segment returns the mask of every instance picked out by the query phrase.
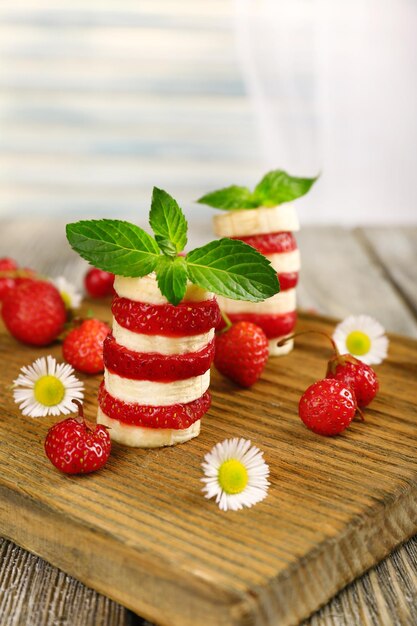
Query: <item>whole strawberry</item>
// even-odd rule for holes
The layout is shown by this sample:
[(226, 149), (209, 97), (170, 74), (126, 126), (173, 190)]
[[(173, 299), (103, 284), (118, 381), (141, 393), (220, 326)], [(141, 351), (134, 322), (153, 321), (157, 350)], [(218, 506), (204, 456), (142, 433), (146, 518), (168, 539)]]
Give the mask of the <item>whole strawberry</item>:
[(255, 383), (261, 375), (268, 359), (269, 351), (268, 339), (262, 329), (253, 323), (242, 321), (232, 325), (226, 330), (216, 335), (214, 364), (220, 372), (243, 387), (249, 387)]
[(352, 390), (337, 380), (329, 379), (323, 379), (311, 385), (304, 393), (301, 397), (299, 403), (299, 416), (304, 423), (309, 429), (318, 434), (328, 436), (333, 436), (338, 434), (345, 430), (350, 424), (355, 415), (357, 408), (357, 403)]
[(81, 403), (74, 401), (79, 406), (79, 418), (68, 418), (56, 424), (50, 428), (46, 437), (44, 446), (46, 455), (54, 466), (61, 471), (68, 474), (84, 474), (93, 472), (104, 466), (109, 457), (111, 449), (111, 441), (107, 429), (101, 425), (91, 426), (85, 421)]
[(37, 346), (47, 345), (54, 341), (62, 331), (66, 318), (66, 311), (64, 302), (59, 292), (51, 282), (36, 280), (27, 280), (16, 286), (8, 292), (3, 302), (2, 313), (3, 320), (10, 333), (21, 342)]
[(346, 386), (350, 387), (354, 392), (358, 406), (362, 408), (366, 407), (375, 397), (379, 389), (379, 383), (375, 372), (373, 368), (348, 354), (343, 355), (335, 354), (328, 363), (326, 378), (331, 379), (336, 379)]
[(104, 370), (103, 353), (103, 344), (105, 339), (110, 331), (109, 325), (97, 319), (89, 319), (82, 322), (81, 325), (71, 330), (65, 338), (62, 346), (64, 359), (77, 370), (85, 373), (92, 374), (100, 373)]
[(85, 288), (88, 294), (93, 298), (101, 298), (112, 295), (114, 293), (113, 286), (115, 276), (111, 273), (97, 268), (90, 268), (85, 276), (84, 281)]

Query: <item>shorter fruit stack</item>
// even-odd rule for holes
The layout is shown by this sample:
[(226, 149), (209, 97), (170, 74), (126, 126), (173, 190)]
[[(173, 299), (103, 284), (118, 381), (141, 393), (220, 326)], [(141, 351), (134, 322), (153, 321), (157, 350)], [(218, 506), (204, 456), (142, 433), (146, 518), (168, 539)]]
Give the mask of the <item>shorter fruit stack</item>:
[(270, 208), (262, 207), (246, 210), (231, 210), (213, 218), (215, 234), (221, 237), (229, 237), (242, 240), (256, 249), (267, 257), (278, 274), (281, 287), (281, 292), (259, 304), (220, 298), (219, 303), (232, 322), (243, 321), (251, 322), (261, 327), (269, 340), (269, 355), (285, 355), (293, 349), (292, 339), (279, 348), (276, 343), (293, 332), (296, 321), (296, 288), (300, 266), (300, 256), (296, 241), (292, 233), (300, 228), (295, 208), (290, 204)]
[(135, 447), (158, 447), (172, 445), (186, 441), (199, 434), (201, 417), (210, 407), (210, 395), (208, 391), (210, 379), (210, 368), (214, 355), (214, 328), (220, 323), (220, 313), (216, 298), (212, 294), (192, 284), (188, 284), (184, 299), (177, 305), (170, 304), (159, 290), (155, 274), (150, 274), (142, 278), (128, 278), (116, 276), (114, 284), (116, 295), (112, 303), (113, 328), (104, 344), (104, 357), (105, 371), (99, 394), (98, 423), (108, 426), (113, 440)]

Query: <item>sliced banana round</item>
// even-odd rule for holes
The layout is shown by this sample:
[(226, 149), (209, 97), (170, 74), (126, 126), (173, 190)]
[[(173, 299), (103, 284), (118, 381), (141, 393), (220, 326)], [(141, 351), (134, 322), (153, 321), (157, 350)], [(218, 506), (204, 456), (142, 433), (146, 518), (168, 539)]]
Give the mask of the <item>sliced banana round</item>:
[(289, 289), (289, 290), (281, 292), (262, 302), (257, 303), (233, 300), (222, 297), (218, 298), (220, 308), (227, 313), (232, 314), (252, 313), (257, 314), (267, 314), (278, 315), (288, 313), (294, 311), (296, 308), (296, 289)]
[(285, 232), (298, 231), (300, 227), (296, 209), (290, 204), (286, 204), (271, 208), (261, 207), (256, 209), (242, 210), (234, 210), (215, 215), (213, 221), (215, 234), (220, 237), (239, 237), (270, 233), (275, 232)]
[(97, 419), (97, 423), (108, 427), (110, 436), (112, 440), (127, 446), (143, 448), (153, 448), (166, 446), (170, 446), (187, 441), (197, 436), (200, 431), (201, 420), (198, 420), (189, 427), (185, 429), (157, 429), (135, 426), (129, 424), (125, 424), (108, 416), (98, 407)]
[[(118, 296), (129, 299), (133, 301), (156, 305), (163, 304), (168, 304), (168, 300), (163, 296), (159, 289), (155, 273), (152, 273), (143, 277), (135, 277), (135, 278), (119, 276), (115, 276), (114, 288)], [(186, 292), (183, 301), (194, 302), (200, 302), (214, 297), (212, 293), (198, 286), (188, 282)]]

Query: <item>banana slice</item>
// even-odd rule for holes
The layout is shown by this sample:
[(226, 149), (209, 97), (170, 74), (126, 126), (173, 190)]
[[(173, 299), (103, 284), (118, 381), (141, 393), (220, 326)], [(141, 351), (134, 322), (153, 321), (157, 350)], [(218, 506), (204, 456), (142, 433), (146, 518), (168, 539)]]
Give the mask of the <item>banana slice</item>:
[[(114, 283), (114, 288), (118, 296), (138, 302), (157, 305), (162, 304), (168, 304), (168, 300), (162, 295), (159, 289), (155, 273), (152, 273), (143, 277), (135, 278), (116, 276)], [(196, 302), (202, 301), (213, 298), (214, 294), (189, 282), (187, 288), (183, 301)]]
[(300, 228), (297, 214), (295, 208), (290, 204), (286, 204), (270, 208), (262, 207), (255, 209), (230, 211), (213, 216), (213, 221), (215, 234), (220, 237), (238, 237), (262, 234), (285, 231), (296, 231)]
[(298, 249), (293, 251), (285, 253), (277, 253), (266, 255), (265, 256), (271, 263), (272, 267), (279, 273), (296, 272), (300, 271), (301, 264), (300, 253)]
[(220, 308), (227, 313), (234, 314), (248, 313), (261, 314), (272, 314), (276, 315), (288, 313), (296, 309), (296, 289), (289, 289), (289, 290), (281, 292), (262, 302), (256, 303), (233, 300), (222, 297), (218, 298)]
[(130, 350), (143, 353), (157, 353), (165, 355), (183, 354), (191, 352), (197, 352), (204, 348), (213, 340), (215, 331), (212, 328), (209, 332), (197, 335), (180, 337), (171, 337), (159, 335), (148, 335), (133, 332), (119, 325), (117, 321), (113, 318), (113, 336), (118, 344), (125, 347)]
[(202, 375), (176, 381), (163, 383), (143, 380), (136, 380), (124, 378), (112, 373), (105, 369), (104, 376), (105, 388), (112, 396), (126, 402), (138, 402), (142, 405), (153, 406), (166, 406), (181, 403), (189, 403), (199, 398), (207, 391), (210, 381), (210, 369)]
[(100, 408), (98, 408), (97, 419), (97, 423), (108, 427), (110, 436), (112, 440), (127, 446), (145, 448), (153, 448), (166, 446), (170, 446), (187, 441), (197, 436), (200, 431), (201, 420), (198, 420), (189, 427), (185, 429), (157, 429), (134, 426), (128, 424), (124, 424), (107, 416)]

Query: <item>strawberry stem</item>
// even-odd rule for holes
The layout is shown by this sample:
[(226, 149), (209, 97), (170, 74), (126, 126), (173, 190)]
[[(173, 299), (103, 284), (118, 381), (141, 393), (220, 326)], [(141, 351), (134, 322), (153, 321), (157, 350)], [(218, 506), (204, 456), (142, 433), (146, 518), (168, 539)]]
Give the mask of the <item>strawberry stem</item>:
[(84, 413), (83, 404), (77, 399), (73, 399), (72, 402), (77, 406), (78, 410), (78, 420), (81, 424), (81, 421), (84, 421)]
[(222, 310), (220, 310), (221, 315), (224, 322), (225, 323), (225, 327), (221, 329), (218, 333), (219, 334), (225, 333), (226, 332), (231, 328), (232, 324), (231, 320), (230, 319), (226, 313)]
[(362, 422), (366, 421), (365, 420), (364, 414), (362, 410), (358, 407), (357, 406), (357, 411), (359, 415), (359, 420)]
[(277, 342), (277, 346), (280, 347), (284, 346), (287, 342), (293, 339), (302, 335), (314, 333), (312, 334), (318, 334), (322, 335), (328, 339), (331, 343), (334, 351), (337, 357), (341, 356), (339, 351), (333, 339), (326, 333), (322, 331), (313, 329), (312, 330), (302, 331), (297, 333), (293, 333), (293, 334)]

